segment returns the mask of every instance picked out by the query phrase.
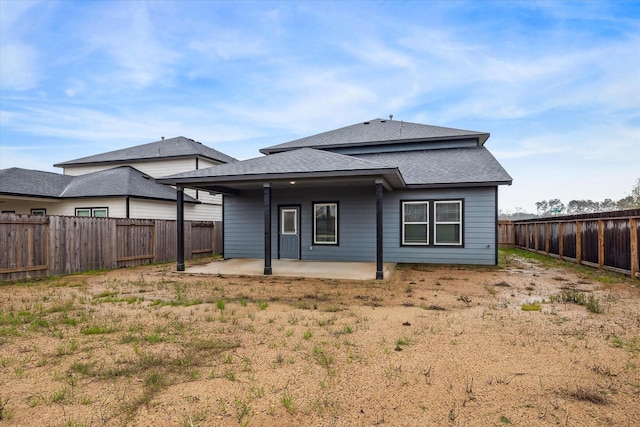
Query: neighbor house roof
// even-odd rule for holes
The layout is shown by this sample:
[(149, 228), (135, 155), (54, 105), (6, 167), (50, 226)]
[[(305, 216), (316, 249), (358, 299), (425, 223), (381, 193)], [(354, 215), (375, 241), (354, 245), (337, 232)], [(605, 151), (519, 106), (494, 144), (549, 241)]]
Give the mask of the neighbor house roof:
[(186, 172), (161, 178), (159, 182), (175, 184), (182, 182), (196, 182), (200, 180), (229, 181), (235, 181), (261, 179), (267, 177), (278, 177), (282, 178), (307, 176), (313, 177), (326, 176), (324, 177), (375, 174), (383, 174), (388, 173), (396, 176), (401, 181), (396, 166), (326, 151), (306, 148), (289, 151), (218, 166)]
[(73, 179), (73, 177), (50, 172), (17, 168), (0, 169), (0, 194), (22, 195), (36, 197), (58, 197), (63, 190)]
[(193, 157), (200, 157), (223, 163), (235, 162), (236, 159), (191, 139), (180, 136), (150, 143), (131, 147), (67, 161), (55, 164), (56, 167), (62, 167), (88, 164), (109, 163), (143, 160), (150, 160), (170, 158)]
[[(65, 198), (111, 197), (123, 197), (127, 196), (150, 199), (176, 201), (176, 191), (172, 187), (160, 184), (136, 169), (129, 166), (122, 166), (78, 176), (70, 176), (47, 172), (17, 168), (12, 168), (0, 170), (0, 194), (28, 197)], [(185, 201), (195, 203), (200, 202), (185, 194)]]
[(327, 149), (331, 148), (353, 146), (392, 144), (423, 141), (451, 140), (456, 139), (477, 138), (480, 146), (489, 138), (489, 133), (426, 125), (395, 120), (375, 119), (372, 120), (337, 129), (265, 148), (260, 150), (263, 154), (270, 154), (283, 151), (306, 147)]

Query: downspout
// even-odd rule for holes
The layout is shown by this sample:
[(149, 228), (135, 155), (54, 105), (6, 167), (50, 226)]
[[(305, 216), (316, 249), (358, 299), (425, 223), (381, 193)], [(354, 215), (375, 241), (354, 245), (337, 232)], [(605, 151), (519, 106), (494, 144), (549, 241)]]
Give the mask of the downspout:
[(130, 217), (130, 196), (127, 195), (125, 199), (125, 208), (126, 212), (125, 214), (127, 219), (131, 218)]

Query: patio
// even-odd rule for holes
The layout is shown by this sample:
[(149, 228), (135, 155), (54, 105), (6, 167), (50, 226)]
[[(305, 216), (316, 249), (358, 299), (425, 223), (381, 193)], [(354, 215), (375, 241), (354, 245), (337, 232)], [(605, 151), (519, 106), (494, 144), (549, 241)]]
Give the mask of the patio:
[[(376, 280), (376, 262), (335, 262), (315, 261), (285, 260), (273, 259), (272, 264), (272, 276), (340, 279), (363, 280)], [(219, 275), (237, 275), (264, 276), (264, 259), (228, 259), (216, 261), (203, 265), (187, 267), (184, 272), (188, 274)], [(395, 270), (395, 263), (384, 263), (384, 279), (389, 279)]]

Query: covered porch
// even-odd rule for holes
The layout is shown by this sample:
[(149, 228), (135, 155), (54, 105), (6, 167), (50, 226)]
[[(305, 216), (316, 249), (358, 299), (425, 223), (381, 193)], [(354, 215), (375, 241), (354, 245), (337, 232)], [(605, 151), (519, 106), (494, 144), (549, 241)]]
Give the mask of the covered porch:
[[(296, 260), (290, 266), (306, 261), (375, 261), (368, 266), (375, 274), (374, 279), (384, 279), (383, 226), (383, 193), (406, 187), (404, 181), (397, 168), (334, 153), (311, 149), (296, 150), (164, 178), (160, 182), (176, 186), (178, 193), (178, 272), (185, 269), (182, 246), (183, 188), (224, 194), (224, 227), (225, 241), (223, 253), (224, 258), (255, 259), (261, 257), (261, 275), (282, 274), (274, 270), (274, 261), (281, 262), (286, 258)], [(326, 210), (334, 222), (327, 230), (328, 235), (320, 234), (319, 225), (311, 222), (309, 209), (317, 210), (319, 206)], [(339, 225), (342, 231), (338, 231), (339, 204), (345, 218), (349, 217), (352, 227), (347, 227), (347, 220)], [(352, 230), (359, 230), (360, 236), (354, 239)], [(293, 244), (286, 243), (285, 238), (292, 238)], [(293, 251), (284, 253), (287, 246)], [(293, 271), (292, 276), (301, 275)]]

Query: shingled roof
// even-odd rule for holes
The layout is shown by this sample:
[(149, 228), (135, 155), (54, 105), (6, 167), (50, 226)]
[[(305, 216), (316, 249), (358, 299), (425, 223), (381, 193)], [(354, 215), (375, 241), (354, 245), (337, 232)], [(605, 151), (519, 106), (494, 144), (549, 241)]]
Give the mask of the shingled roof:
[(375, 119), (372, 120), (337, 129), (265, 148), (260, 150), (263, 154), (270, 154), (305, 147), (326, 149), (340, 147), (367, 145), (393, 144), (422, 141), (430, 141), (478, 138), (478, 145), (482, 145), (490, 137), (488, 133), (434, 126), (394, 120)]
[(60, 167), (73, 166), (89, 164), (112, 163), (142, 160), (148, 160), (172, 158), (193, 157), (199, 157), (208, 159), (222, 163), (229, 163), (237, 161), (236, 159), (191, 139), (180, 136), (150, 143), (126, 148), (58, 163), (53, 166)]
[[(78, 176), (72, 176), (34, 170), (15, 168), (0, 170), (0, 194), (12, 195), (28, 197), (41, 197), (62, 199), (71, 198), (102, 197), (123, 197), (128, 196), (141, 198), (172, 201), (176, 200), (176, 191), (172, 187), (161, 184), (136, 169), (129, 166), (123, 166)], [(200, 203), (197, 200), (185, 194), (185, 202)]]
[(382, 163), (396, 165), (400, 171), (407, 186), (428, 186), (486, 184), (511, 184), (512, 178), (489, 151), (484, 147), (470, 147), (466, 148), (458, 148), (389, 153), (363, 154), (352, 156), (365, 160)]
[(159, 182), (170, 183), (177, 183), (199, 178), (233, 180), (248, 180), (266, 176), (289, 176), (293, 174), (308, 174), (314, 176), (322, 173), (335, 176), (341, 176), (347, 173), (363, 174), (374, 173), (382, 174), (386, 173), (397, 174), (397, 167), (379, 162), (375, 162), (346, 155), (308, 148), (304, 148), (213, 167), (186, 172), (162, 178)]

